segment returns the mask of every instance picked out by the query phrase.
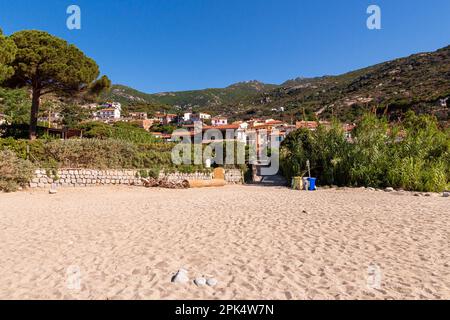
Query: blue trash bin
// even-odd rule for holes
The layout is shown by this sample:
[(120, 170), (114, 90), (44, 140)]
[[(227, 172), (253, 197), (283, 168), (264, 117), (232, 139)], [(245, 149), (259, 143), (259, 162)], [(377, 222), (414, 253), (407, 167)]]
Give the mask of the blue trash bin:
[(309, 183), (309, 187), (308, 190), (311, 191), (315, 191), (316, 189), (316, 178), (308, 178)]

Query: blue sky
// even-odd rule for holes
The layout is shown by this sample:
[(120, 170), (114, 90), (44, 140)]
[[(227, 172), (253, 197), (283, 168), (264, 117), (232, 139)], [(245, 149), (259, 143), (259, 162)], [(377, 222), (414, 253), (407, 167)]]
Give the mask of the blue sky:
[[(6, 34), (25, 29), (45, 30), (75, 44), (98, 63), (103, 73), (108, 75), (114, 83), (124, 84), (146, 92), (154, 92), (223, 87), (235, 82), (255, 79), (269, 83), (281, 83), (290, 78), (338, 74), (384, 61), (424, 51), (432, 51), (450, 44), (450, 0), (444, 0), (307, 0), (94, 0), (0, 0), (0, 26)], [(72, 4), (80, 5), (82, 15), (82, 29), (70, 31), (66, 28), (66, 8)], [(380, 5), (382, 12), (382, 30), (368, 30), (366, 26), (367, 15), (366, 10), (370, 3)]]

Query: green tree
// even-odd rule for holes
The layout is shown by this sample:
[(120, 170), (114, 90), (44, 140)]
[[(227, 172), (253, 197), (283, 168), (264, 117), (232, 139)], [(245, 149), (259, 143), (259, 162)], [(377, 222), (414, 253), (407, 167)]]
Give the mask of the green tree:
[(67, 104), (62, 107), (61, 114), (62, 120), (62, 124), (67, 127), (73, 127), (86, 120), (90, 117), (90, 113), (88, 110), (84, 109), (72, 104)]
[(7, 37), (3, 35), (1, 28), (0, 31), (0, 83), (7, 79), (14, 74), (14, 69), (9, 65), (14, 59), (17, 52), (17, 48), (12, 40)]
[(97, 96), (105, 90), (110, 88), (111, 86), (111, 81), (108, 77), (104, 75), (99, 79), (93, 83), (89, 89), (89, 95), (96, 96)]
[(17, 89), (13, 90), (5, 88), (0, 88), (0, 112), (5, 114), (8, 123), (17, 124), (23, 124), (28, 123), (31, 103), (29, 95), (25, 90), (21, 89)]
[(31, 88), (32, 94), (32, 104), (30, 118), (30, 130), (29, 135), (30, 139), (36, 139), (37, 120), (40, 104), (40, 99), (43, 95), (51, 93), (59, 95), (73, 95), (84, 91), (88, 91), (99, 75), (99, 69), (97, 64), (76, 47), (59, 38), (51, 35), (45, 32), (33, 30), (27, 30), (15, 33), (11, 37), (18, 49), (17, 53), (14, 60), (11, 64), (15, 72), (14, 76), (8, 81), (9, 85), (16, 87), (26, 86)]

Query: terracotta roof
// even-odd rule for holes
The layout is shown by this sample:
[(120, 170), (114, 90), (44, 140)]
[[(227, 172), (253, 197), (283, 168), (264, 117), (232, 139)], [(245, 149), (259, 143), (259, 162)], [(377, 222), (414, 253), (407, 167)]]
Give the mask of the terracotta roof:
[(240, 125), (236, 124), (230, 124), (228, 125), (210, 126), (203, 126), (204, 130), (213, 129), (223, 130), (232, 129), (239, 129), (240, 127)]
[(275, 120), (271, 121), (266, 122), (266, 124), (283, 124), (283, 121)]
[(193, 136), (194, 134), (194, 132), (185, 132), (187, 131), (181, 132), (181, 131), (179, 132), (174, 132), (173, 131), (172, 136), (181, 136), (179, 137), (184, 136)]
[(316, 128), (320, 125), (319, 124), (327, 126), (327, 125), (331, 125), (329, 121), (322, 121), (316, 122), (318, 121), (297, 121), (296, 124), (296, 128), (310, 128), (308, 129)]

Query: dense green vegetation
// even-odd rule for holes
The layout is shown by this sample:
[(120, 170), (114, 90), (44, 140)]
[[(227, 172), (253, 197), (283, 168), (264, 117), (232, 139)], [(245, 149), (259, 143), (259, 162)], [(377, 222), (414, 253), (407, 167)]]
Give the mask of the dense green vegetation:
[(1, 28), (0, 31), (0, 83), (9, 78), (14, 74), (14, 69), (10, 64), (14, 59), (17, 52), (17, 48), (12, 40), (7, 37), (3, 35)]
[(0, 87), (0, 112), (6, 115), (6, 119), (9, 123), (20, 124), (27, 123), (29, 122), (30, 114), (31, 100), (28, 93), (24, 90), (20, 89), (8, 89)]
[(316, 131), (298, 130), (290, 135), (282, 144), (280, 152), (280, 160), (282, 171), (288, 178), (307, 175), (306, 161), (310, 159), (312, 175), (318, 178), (318, 183), (322, 185), (388, 187), (402, 188), (406, 190), (427, 191), (441, 191), (449, 187), (450, 175), (450, 131), (440, 129), (435, 118), (431, 116), (418, 116), (408, 111), (405, 121), (401, 124), (389, 126), (385, 119), (380, 119), (370, 114), (363, 117), (356, 130), (352, 142), (346, 139), (341, 125), (337, 121), (329, 131), (322, 126)]
[[(141, 141), (134, 136), (121, 136), (129, 130), (122, 131), (123, 127), (119, 126), (114, 139), (106, 137), (101, 139), (97, 138), (60, 140), (61, 139), (38, 139), (34, 140), (7, 138), (0, 138), (0, 151), (7, 155), (7, 160), (0, 161), (1, 166), (7, 161), (9, 165), (4, 167), (16, 174), (23, 171), (28, 176), (28, 171), (24, 170), (26, 164), (32, 167), (41, 168), (53, 171), (59, 168), (117, 169), (138, 169), (151, 175), (162, 170), (166, 172), (182, 172), (189, 173), (206, 171), (203, 165), (175, 165), (172, 161), (172, 150), (175, 144), (161, 142), (154, 140)], [(1, 181), (8, 179), (8, 186), (12, 185), (13, 177), (17, 177), (16, 186), (23, 184), (22, 176), (12, 175), (2, 169), (0, 173), (0, 183), (7, 184)], [(100, 127), (95, 127), (90, 134), (94, 135)], [(5, 187), (4, 190), (13, 190), (13, 188)], [(103, 132), (97, 136), (105, 134)]]
[(168, 124), (166, 125), (159, 123), (155, 123), (150, 129), (151, 132), (160, 132), (166, 134), (171, 134), (176, 130), (180, 128), (176, 126)]
[(0, 139), (0, 150), (10, 150), (15, 152), (20, 159), (28, 159), (33, 162), (36, 166), (49, 169), (66, 167), (71, 168), (114, 169), (149, 168), (173, 168), (171, 157), (171, 152), (174, 144), (160, 142), (144, 143), (135, 143), (128, 141), (113, 139), (80, 139), (60, 140), (51, 139), (49, 140), (39, 139), (32, 141), (23, 139), (19, 140), (11, 138)]
[(6, 149), (4, 150), (0, 150), (0, 191), (4, 191), (9, 192), (16, 191), (19, 187), (23, 187), (29, 182), (32, 176), (34, 168), (33, 164), (29, 161), (20, 158), (11, 150)]
[(133, 143), (149, 143), (162, 142), (155, 138), (146, 131), (144, 129), (140, 128), (133, 124), (125, 122), (117, 122), (112, 125), (107, 124), (99, 122), (86, 122), (75, 126), (83, 131), (83, 138), (108, 139), (113, 139), (125, 141)]
[[(113, 85), (109, 91), (105, 91), (102, 96), (102, 99), (118, 101), (125, 105), (137, 105), (146, 103), (152, 105), (164, 105), (172, 107), (179, 106), (185, 109), (191, 107), (200, 107), (204, 111), (214, 111), (215, 107), (238, 103), (255, 94), (268, 91), (277, 87), (276, 85), (262, 83), (258, 81), (249, 81), (247, 82), (242, 82), (231, 85), (225, 88), (213, 88), (201, 90), (197, 90), (151, 94), (143, 93), (131, 88), (121, 85)], [(215, 111), (220, 113), (220, 109)]]

